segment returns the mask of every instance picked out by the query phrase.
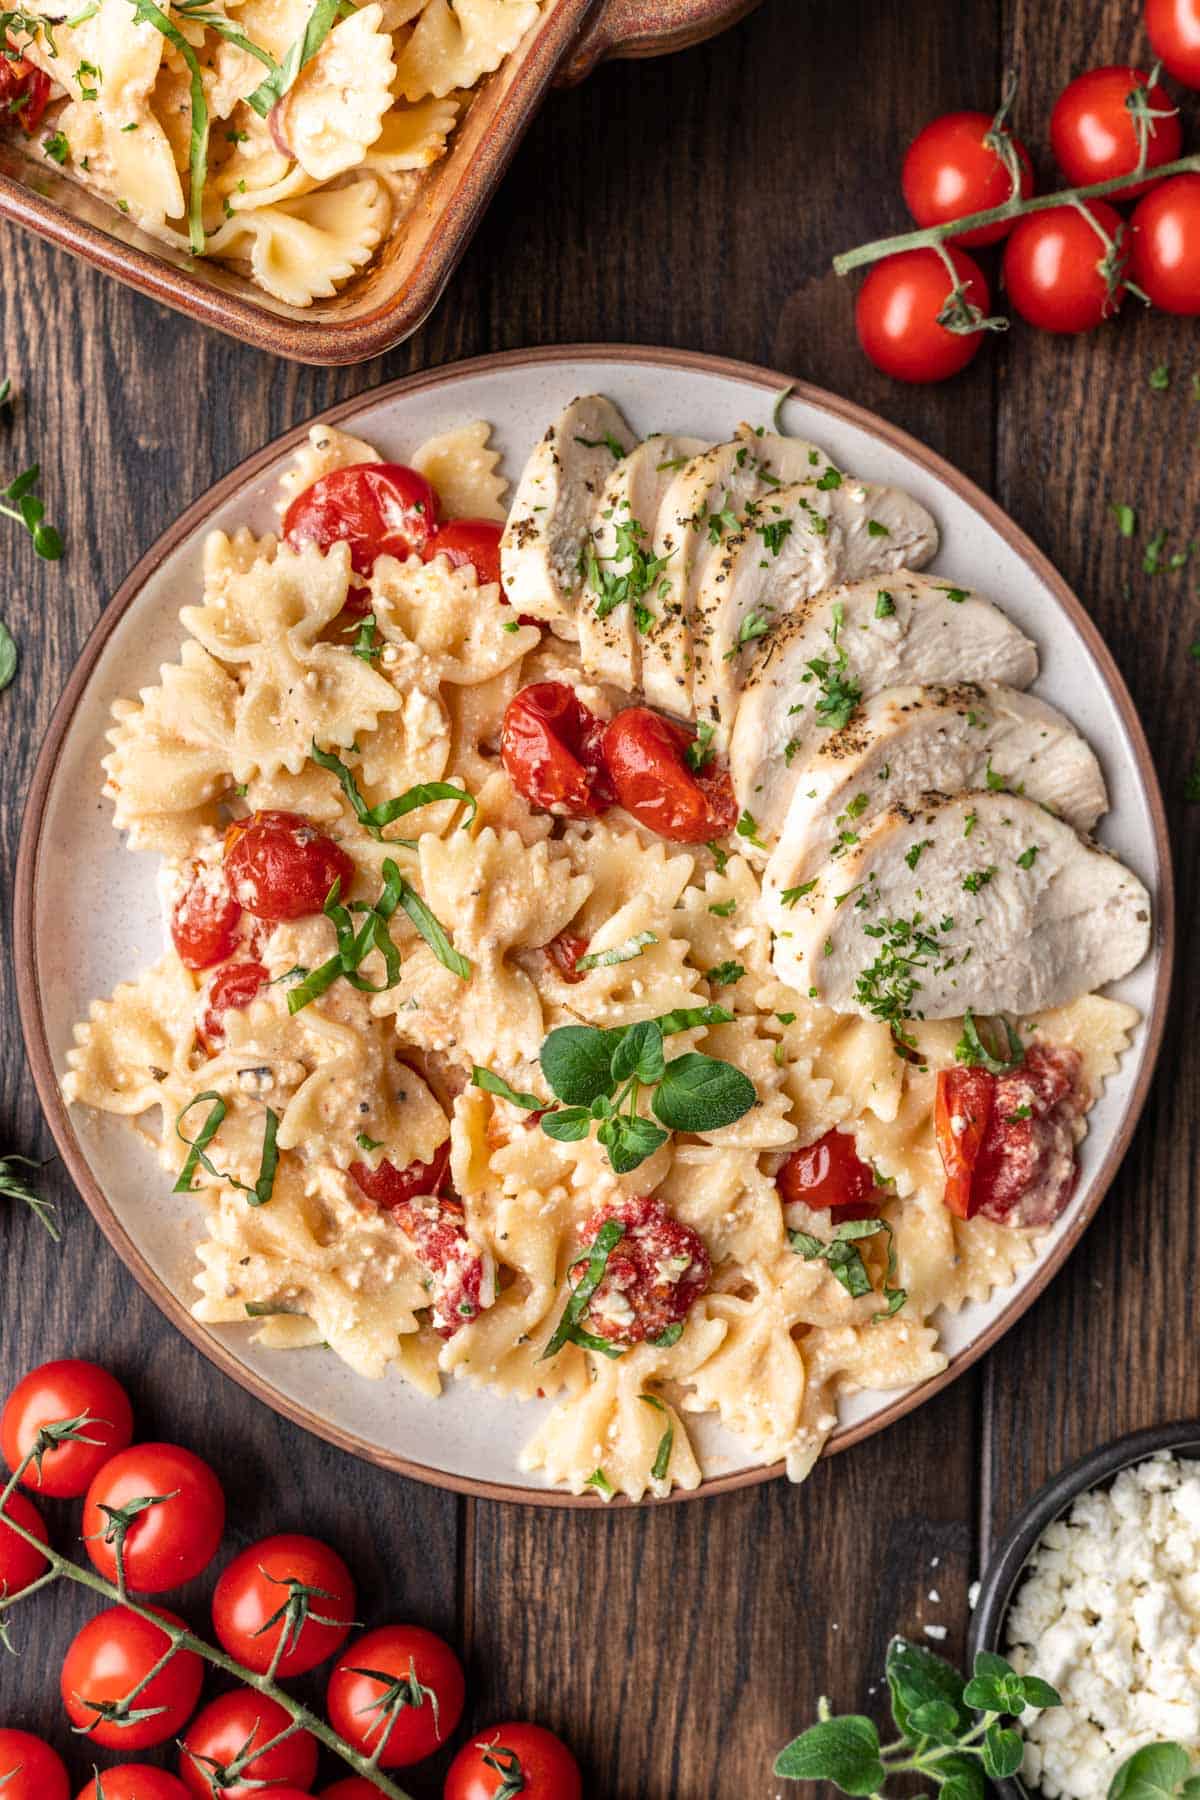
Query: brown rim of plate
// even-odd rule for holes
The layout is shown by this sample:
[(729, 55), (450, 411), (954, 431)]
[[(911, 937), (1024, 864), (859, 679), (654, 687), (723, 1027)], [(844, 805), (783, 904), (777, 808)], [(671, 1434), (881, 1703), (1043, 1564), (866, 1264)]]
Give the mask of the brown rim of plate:
[[(93, 668), (111, 633), (155, 569), (223, 502), (305, 438), (313, 423), (345, 425), (370, 406), (494, 370), (619, 360), (738, 380), (774, 395), (789, 384), (783, 375), (755, 365), (708, 355), (653, 347), (582, 344), (488, 355), (408, 376), (356, 396), (297, 426), (238, 465), (190, 506), (138, 562), (97, 621), (53, 714), (32, 777), (19, 840), (14, 899), (14, 943), (19, 1014), (37, 1095), (64, 1164), (101, 1229), (143, 1290), (198, 1349), (255, 1398), (341, 1449), (419, 1481), (480, 1498), (536, 1505), (576, 1507), (604, 1504), (591, 1496), (519, 1487), (444, 1473), (372, 1445), (275, 1391), (192, 1318), (183, 1302), (159, 1279), (118, 1220), (91, 1171), (73, 1127), (50, 1056), (35, 969), (35, 892), (45, 800), (59, 752)], [(934, 452), (866, 409), (805, 382), (790, 383), (793, 396), (867, 432), (911, 458), (975, 509), (1049, 588), (1084, 639), (1130, 736), (1149, 805), (1157, 855), (1154, 945), (1160, 955), (1152, 1005), (1142, 1025), (1141, 1065), (1132, 1095), (1083, 1208), (1031, 1278), (979, 1338), (952, 1359), (943, 1373), (902, 1394), (866, 1421), (833, 1431), (823, 1454), (845, 1450), (879, 1432), (931, 1398), (985, 1354), (1037, 1299), (1080, 1240), (1113, 1180), (1140, 1117), (1161, 1045), (1169, 997), (1174, 951), (1174, 890), (1166, 817), (1154, 766), (1131, 696), (1095, 624), (1048, 559), (988, 496)], [(779, 1463), (707, 1478), (698, 1487), (637, 1504), (671, 1504), (734, 1491), (781, 1476), (785, 1467)]]

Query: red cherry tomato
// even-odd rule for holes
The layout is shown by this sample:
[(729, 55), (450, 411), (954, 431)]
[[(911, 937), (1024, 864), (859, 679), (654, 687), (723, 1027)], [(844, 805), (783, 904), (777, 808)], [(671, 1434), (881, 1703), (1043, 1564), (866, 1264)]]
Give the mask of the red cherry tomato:
[(1146, 27), (1155, 53), (1169, 73), (1185, 86), (1200, 89), (1200, 0), (1147, 0)]
[[(1050, 126), (1051, 142), (1056, 161), (1072, 185), (1081, 186), (1106, 181), (1136, 170), (1139, 158), (1138, 130), (1130, 101), (1139, 87), (1145, 88), (1149, 77), (1144, 71), (1123, 65), (1102, 67), (1080, 75), (1064, 89), (1053, 109)], [(1148, 108), (1158, 116), (1147, 119), (1147, 170), (1177, 159), (1181, 152), (1182, 131), (1178, 113), (1164, 89), (1156, 83), (1148, 92)], [(1153, 181), (1141, 181), (1120, 190), (1112, 199), (1127, 199), (1145, 191)]]
[(584, 973), (577, 970), (576, 963), (586, 953), (588, 940), (576, 934), (561, 932), (545, 948), (545, 953), (563, 980), (570, 984), (578, 983), (585, 978)]
[(739, 814), (727, 768), (720, 759), (710, 759), (698, 772), (690, 769), (685, 758), (696, 734), (691, 729), (639, 706), (620, 711), (605, 729), (601, 743), (602, 755), (619, 803), (644, 825), (674, 842), (697, 843), (725, 837), (733, 828)]
[[(993, 134), (993, 117), (983, 112), (961, 111), (945, 115), (929, 123), (911, 143), (903, 164), (902, 183), (906, 205), (919, 226), (931, 226), (1001, 206), (1012, 197), (1013, 183), (1009, 168), (988, 139)], [(1026, 198), (1035, 191), (1034, 171), (1028, 151), (1020, 141), (1008, 134), (1020, 167), (1019, 192)], [(997, 242), (1012, 228), (1004, 222), (960, 234), (954, 241), (962, 245), (975, 246)]]
[(361, 1191), (384, 1211), (403, 1207), (416, 1196), (441, 1194), (448, 1187), (451, 1140), (447, 1138), (427, 1164), (416, 1160), (401, 1171), (385, 1159), (374, 1170), (362, 1163), (351, 1163), (349, 1172)]
[(496, 522), (480, 519), (457, 519), (441, 525), (424, 545), (420, 552), (424, 561), (429, 562), (439, 555), (446, 555), (454, 567), (473, 566), (480, 586), (500, 583), (500, 541), (504, 527)]
[[(1076, 333), (1092, 329), (1119, 310), (1126, 289), (1120, 284), (1111, 297), (1102, 267), (1108, 252), (1097, 230), (1075, 207), (1067, 205), (1024, 217), (1014, 228), (1004, 251), (1004, 279), (1013, 306), (1028, 323), (1055, 333)], [(1128, 256), (1129, 230), (1115, 210), (1103, 201), (1090, 201), (1088, 209), (1116, 247), (1119, 261)]]
[(50, 98), (51, 84), (47, 75), (23, 58), (0, 55), (0, 114), (5, 118), (17, 118), (27, 136), (32, 135), (41, 121)]
[(378, 1789), (363, 1777), (351, 1776), (321, 1791), (319, 1800), (378, 1800)]
[(443, 1800), (497, 1800), (498, 1795), (518, 1791), (515, 1785), (519, 1779), (522, 1800), (582, 1800), (582, 1778), (576, 1759), (557, 1736), (537, 1724), (511, 1722), (488, 1728), (460, 1750), (447, 1774)]
[(343, 899), (354, 876), (354, 866), (346, 852), (301, 814), (270, 810), (256, 812), (250, 820), (231, 824), (225, 838), (224, 867), (236, 901), (256, 917), (273, 922), (291, 920), (320, 912), (335, 880), (340, 880)]
[(212, 1469), (189, 1450), (167, 1443), (137, 1444), (115, 1456), (98, 1473), (88, 1491), (83, 1510), (82, 1530), (89, 1558), (104, 1577), (117, 1579), (116, 1545), (106, 1540), (111, 1533), (108, 1509), (119, 1510), (148, 1495), (165, 1497), (134, 1516), (124, 1540), (124, 1565), (128, 1588), (135, 1593), (159, 1593), (188, 1581), (206, 1569), (220, 1545), (225, 1516), (225, 1497)]
[(784, 1205), (802, 1202), (813, 1210), (836, 1209), (846, 1218), (872, 1217), (877, 1212), (875, 1175), (871, 1167), (859, 1158), (852, 1135), (833, 1129), (814, 1143), (791, 1153), (777, 1172), (776, 1185)]
[[(102, 1800), (189, 1800), (188, 1791), (177, 1777), (166, 1771), (148, 1764), (124, 1763), (102, 1770)], [(101, 1800), (97, 1782), (93, 1780), (77, 1795), (77, 1800)]]
[(215, 1053), (224, 1040), (224, 1015), (229, 1010), (245, 1010), (268, 982), (267, 970), (257, 962), (229, 964), (218, 972), (211, 984), (200, 1034), (211, 1053)]
[[(127, 1751), (139, 1751), (178, 1736), (193, 1712), (200, 1693), (204, 1664), (193, 1651), (179, 1649), (137, 1697), (136, 1710), (156, 1709), (151, 1716), (127, 1724), (101, 1718), (88, 1702), (119, 1701), (150, 1672), (169, 1646), (165, 1633), (151, 1622), (122, 1607), (112, 1607), (88, 1621), (70, 1644), (61, 1673), (61, 1696), (72, 1723), (86, 1729), (89, 1743)], [(159, 1611), (159, 1616), (177, 1626), (184, 1622), (171, 1612)]]
[(1135, 283), (1144, 290), (1154, 305), (1166, 311), (1184, 315), (1200, 315), (1200, 173), (1185, 173), (1165, 180), (1141, 199), (1132, 217), (1130, 273)]
[(973, 1192), (973, 1175), (992, 1114), (995, 1078), (985, 1070), (974, 1068), (957, 1068), (938, 1072), (935, 1105), (935, 1134), (946, 1177), (944, 1204), (959, 1218), (970, 1219), (978, 1211), (981, 1196)]
[(612, 802), (612, 792), (601, 758), (602, 724), (564, 682), (542, 682), (525, 687), (516, 694), (506, 709), (501, 736), (501, 755), (506, 770), (518, 792), (532, 805), (568, 817), (598, 817)]
[(201, 1800), (213, 1800), (214, 1787), (225, 1800), (261, 1800), (263, 1782), (309, 1791), (315, 1778), (318, 1758), (317, 1740), (307, 1731), (296, 1731), (262, 1755), (254, 1756), (240, 1772), (242, 1778), (227, 1786), (209, 1779), (213, 1772), (233, 1762), (247, 1748), (266, 1745), (291, 1724), (290, 1716), (280, 1704), (248, 1687), (240, 1687), (215, 1699), (202, 1709), (184, 1735), (179, 1769), (184, 1785)]
[(1069, 1200), (1076, 1181), (1075, 1136), (1077, 1121), (1088, 1103), (1080, 1079), (1081, 1060), (1077, 1051), (1035, 1043), (1027, 1049), (1023, 1062), (997, 1076), (979, 1069), (939, 1071), (935, 1104), (935, 1134), (947, 1177), (944, 1204), (961, 1218), (984, 1217), (1019, 1228), (1044, 1227), (1057, 1219)]
[(330, 1678), (326, 1699), (327, 1714), (335, 1730), (355, 1748), (374, 1756), (383, 1740), (378, 1766), (392, 1768), (414, 1763), (433, 1753), (452, 1736), (463, 1710), (465, 1679), (458, 1657), (444, 1641), (421, 1627), (396, 1625), (369, 1632), (343, 1652)]
[(83, 1435), (95, 1442), (65, 1441), (44, 1454), (40, 1467), (32, 1463), (21, 1480), (24, 1486), (52, 1498), (74, 1498), (84, 1494), (96, 1474), (111, 1457), (130, 1443), (133, 1433), (133, 1411), (124, 1389), (108, 1371), (86, 1360), (66, 1359), (46, 1363), (27, 1374), (11, 1392), (0, 1418), (0, 1444), (9, 1467), (13, 1471), (37, 1441), (39, 1431), (49, 1424), (89, 1416)]
[(43, 1740), (23, 1731), (0, 1727), (0, 1792), (6, 1800), (70, 1800), (70, 1787), (66, 1770), (60, 1758)]
[(224, 870), (209, 865), (197, 865), (192, 881), (175, 906), (171, 920), (171, 934), (176, 949), (185, 966), (193, 970), (203, 970), (230, 957), (236, 945), (242, 909), (230, 892)]
[[(982, 331), (954, 332), (938, 321), (949, 303), (953, 284), (943, 261), (933, 249), (915, 249), (886, 258), (872, 266), (857, 296), (856, 329), (862, 349), (875, 366), (897, 379), (915, 383), (937, 382), (958, 373), (976, 356), (982, 342)], [(987, 317), (991, 294), (981, 268), (961, 250), (951, 247), (947, 253), (969, 302)]]
[[(356, 1597), (353, 1579), (340, 1555), (310, 1536), (281, 1534), (263, 1540), (238, 1554), (221, 1574), (212, 1597), (214, 1627), (220, 1643), (231, 1656), (255, 1673), (267, 1672), (282, 1637), (285, 1645), (274, 1670), (283, 1679), (312, 1669), (340, 1649), (353, 1624)], [(274, 1618), (296, 1593), (306, 1607), (305, 1613)], [(297, 1633), (295, 1617), (303, 1619)]]
[(0, 1519), (0, 1593), (7, 1598), (17, 1595), (32, 1584), (47, 1569), (47, 1559), (5, 1521), (10, 1520), (35, 1535), (42, 1544), (49, 1543), (47, 1528), (33, 1504), (18, 1490), (9, 1496)]
[(600, 1208), (582, 1226), (580, 1255), (569, 1271), (568, 1278), (575, 1286), (583, 1279), (590, 1250), (603, 1226), (618, 1220), (625, 1230), (607, 1260), (604, 1272), (580, 1321), (589, 1332), (617, 1343), (632, 1344), (655, 1338), (686, 1320), (691, 1307), (708, 1286), (712, 1264), (702, 1239), (692, 1227), (679, 1221), (655, 1195), (619, 1199)]
[(431, 484), (415, 470), (404, 465), (380, 462), (358, 464), (329, 472), (296, 497), (285, 514), (283, 528), (285, 541), (294, 548), (313, 542), (324, 550), (337, 540), (350, 543), (352, 568), (361, 575), (369, 575), (378, 556), (389, 555), (403, 560), (414, 554), (420, 555), (437, 527), (438, 498)]

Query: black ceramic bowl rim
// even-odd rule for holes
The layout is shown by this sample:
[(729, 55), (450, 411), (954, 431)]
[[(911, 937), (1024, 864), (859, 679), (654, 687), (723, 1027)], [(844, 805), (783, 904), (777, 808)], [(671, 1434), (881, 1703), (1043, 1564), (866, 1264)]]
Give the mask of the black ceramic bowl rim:
[[(1123, 1470), (1165, 1451), (1200, 1458), (1200, 1421), (1180, 1421), (1127, 1434), (1079, 1459), (1046, 1484), (1016, 1517), (997, 1546), (983, 1574), (968, 1633), (968, 1667), (980, 1650), (1006, 1654), (1002, 1640), (1005, 1623), (1015, 1592), (1032, 1553), (1046, 1528), (1063, 1515), (1081, 1494), (1108, 1484)], [(1037, 1800), (1036, 1794), (1017, 1776), (990, 1784), (1006, 1800)]]

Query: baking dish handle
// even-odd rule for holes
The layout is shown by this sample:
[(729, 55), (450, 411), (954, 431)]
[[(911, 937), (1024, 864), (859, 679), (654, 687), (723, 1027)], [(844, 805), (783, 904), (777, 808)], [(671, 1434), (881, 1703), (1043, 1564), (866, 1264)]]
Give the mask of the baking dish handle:
[(761, 0), (604, 0), (558, 73), (557, 85), (574, 85), (590, 74), (599, 61), (617, 58), (644, 58), (668, 53), (694, 45), (734, 24), (754, 10)]

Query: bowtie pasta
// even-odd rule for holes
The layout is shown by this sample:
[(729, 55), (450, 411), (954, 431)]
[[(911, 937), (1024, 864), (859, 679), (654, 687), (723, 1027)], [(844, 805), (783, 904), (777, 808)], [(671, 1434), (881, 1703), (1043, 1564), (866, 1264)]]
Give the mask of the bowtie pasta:
[[(917, 1024), (905, 1058), (881, 1021), (835, 1014), (780, 983), (754, 864), (730, 847), (669, 842), (616, 807), (569, 819), (529, 806), (511, 782), (499, 749), (505, 713), (518, 689), (557, 682), (602, 720), (624, 699), (583, 675), (576, 646), (515, 615), (492, 579), (505, 491), (486, 425), (473, 423), (386, 465), (368, 443), (319, 426), (282, 479), (282, 536), (212, 533), (178, 661), (115, 711), (104, 767), (115, 823), (134, 849), (159, 853), (169, 946), (160, 962), (94, 1006), (77, 1029), (64, 1086), (70, 1100), (134, 1120), (205, 1215), (195, 1316), (210, 1323), (242, 1322), (275, 1349), (325, 1343), (365, 1378), (404, 1378), (432, 1397), (447, 1377), (541, 1403), (523, 1466), (572, 1491), (639, 1498), (697, 1486), (705, 1473), (688, 1421), (710, 1413), (744, 1446), (745, 1460), (805, 1476), (835, 1424), (841, 1395), (911, 1386), (945, 1368), (935, 1314), (987, 1298), (1035, 1256), (1036, 1233), (949, 1212), (933, 1126), (937, 1070), (953, 1066), (958, 1024)], [(834, 1212), (789, 1199), (779, 1173), (800, 1148), (834, 1140), (866, 1179), (872, 1217), (836, 1258)], [(1078, 1058), (1090, 1100), (1114, 1068), (1136, 1017), (1130, 1007), (1093, 995), (1025, 1026)], [(405, 520), (421, 553), (364, 555), (330, 523), (330, 495), (350, 489), (388, 531)], [(722, 1113), (666, 1109), (669, 1082), (701, 1067), (737, 1097)], [(600, 1084), (579, 1063), (555, 1079), (581, 1103), (554, 1113), (548, 1042), (588, 1056), (605, 1033)], [(444, 7), (428, 7), (407, 43), (404, 66), (414, 71), (450, 28)], [(617, 1042), (633, 1087), (628, 1116), (614, 1137), (604, 1075)], [(614, 1145), (631, 1131), (639, 1144), (633, 1164)]]
[(421, 172), (440, 159), (480, 80), (498, 69), (538, 19), (540, 0), (301, 0), (95, 0), (67, 20), (46, 0), (31, 0), (30, 8), (9, 16), (8, 43), (22, 54), (18, 121), (43, 155), (133, 219), (141, 228), (181, 249), (236, 264), (270, 295), (297, 308), (331, 296), (365, 264), (414, 202)]

